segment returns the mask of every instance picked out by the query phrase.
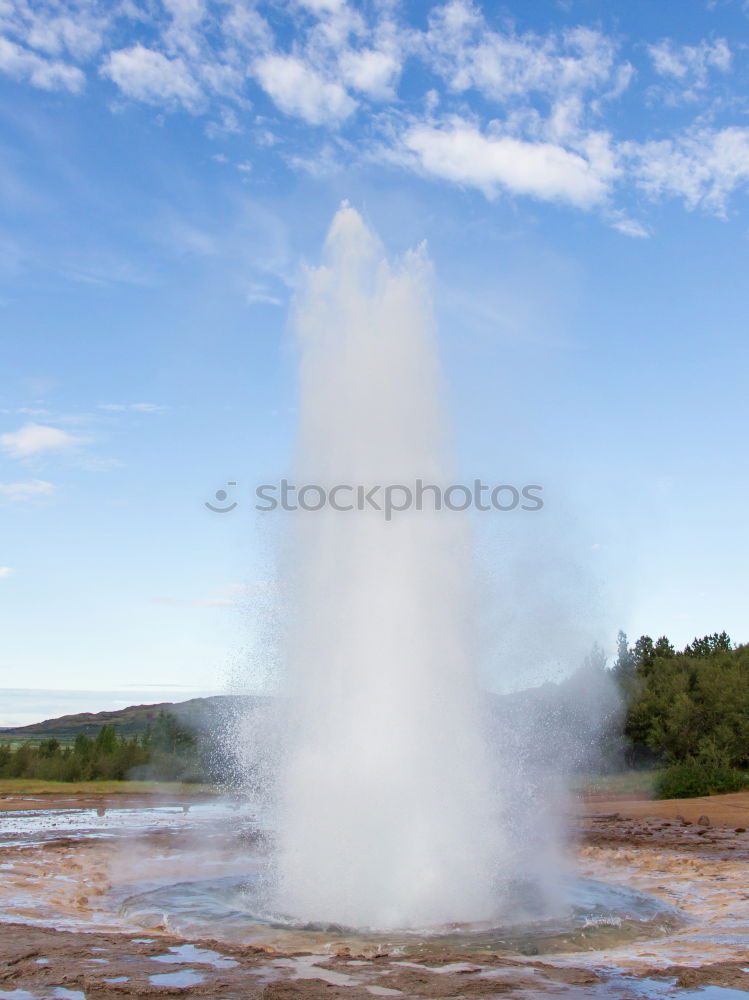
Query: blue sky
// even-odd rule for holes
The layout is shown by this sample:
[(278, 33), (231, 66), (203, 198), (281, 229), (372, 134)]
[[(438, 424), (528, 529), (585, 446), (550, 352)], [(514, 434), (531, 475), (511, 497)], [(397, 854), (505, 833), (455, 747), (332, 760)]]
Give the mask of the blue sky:
[[(435, 270), (435, 305), (461, 476), (545, 484), (546, 508), (535, 520), (485, 519), (476, 526), (487, 605), (487, 677), (498, 685), (525, 633), (539, 666), (518, 667), (517, 684), (563, 669), (594, 638), (611, 649), (617, 628), (687, 640), (722, 628), (746, 642), (746, 519), (747, 199), (749, 172), (748, 8), (739, 1), (527, 4), (294, 2), (36, 3), (8, 0), (0, 9), (0, 683), (0, 725), (51, 714), (49, 699), (37, 712), (10, 689), (79, 691), (82, 709), (217, 690), (247, 664), (261, 677), (263, 618), (281, 524), (252, 511), (252, 486), (288, 472), (295, 424), (295, 374), (288, 311), (302, 263), (315, 259), (340, 200), (348, 198), (396, 255), (426, 239)], [(239, 507), (226, 516), (209, 513), (202, 504), (231, 479)]]

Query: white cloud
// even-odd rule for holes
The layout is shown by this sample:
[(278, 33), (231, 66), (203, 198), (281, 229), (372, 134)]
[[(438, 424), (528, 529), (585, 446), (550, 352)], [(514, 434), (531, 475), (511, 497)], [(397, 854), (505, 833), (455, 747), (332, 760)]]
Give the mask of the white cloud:
[(340, 123), (356, 109), (356, 102), (340, 83), (326, 79), (320, 73), (295, 56), (271, 54), (259, 60), (255, 66), (255, 72), (260, 84), (280, 109), (287, 114), (301, 118), (310, 124), (318, 125)]
[(0, 497), (3, 497), (12, 502), (20, 502), (37, 497), (49, 495), (55, 488), (53, 484), (42, 480), (37, 479), (25, 482), (5, 483), (0, 483)]
[[(206, 134), (212, 139), (227, 135), (240, 134), (242, 131), (237, 114), (230, 108), (222, 108), (219, 116), (219, 120), (209, 122), (206, 127)], [(214, 159), (219, 158), (214, 155)]]
[(103, 18), (93, 15), (89, 10), (79, 9), (72, 14), (49, 15), (38, 11), (34, 12), (25, 40), (28, 45), (52, 55), (58, 55), (67, 50), (73, 57), (83, 59), (91, 56), (99, 50), (102, 44), (106, 22)]
[(165, 33), (165, 41), (170, 49), (180, 49), (194, 56), (199, 54), (201, 46), (201, 37), (198, 29), (206, 14), (204, 0), (162, 0), (164, 6), (171, 16), (172, 21)]
[(202, 99), (201, 90), (181, 57), (171, 58), (138, 43), (129, 48), (111, 52), (104, 61), (100, 71), (102, 75), (112, 80), (127, 96), (152, 104), (179, 104), (189, 110), (196, 110)]
[(144, 402), (138, 402), (130, 404), (130, 409), (140, 412), (160, 412), (168, 408), (163, 405)]
[(0, 70), (18, 80), (27, 80), (34, 87), (50, 91), (66, 90), (72, 93), (79, 93), (85, 87), (85, 75), (79, 68), (61, 61), (48, 59), (19, 45), (5, 37), (0, 37)]
[(309, 156), (291, 155), (286, 158), (289, 165), (294, 169), (317, 179), (327, 178), (339, 173), (343, 169), (343, 164), (336, 150), (330, 144), (326, 144)]
[(319, 15), (324, 13), (340, 11), (345, 5), (345, 0), (299, 0), (302, 6), (306, 7), (314, 13)]
[(371, 49), (357, 51), (350, 51), (342, 53), (340, 65), (345, 81), (353, 88), (378, 100), (385, 100), (394, 96), (394, 87), (401, 69), (399, 60), (392, 53)]
[(649, 238), (651, 234), (648, 229), (639, 222), (624, 215), (612, 217), (611, 224), (613, 228), (624, 235), (635, 238)]
[(420, 168), (427, 173), (461, 184), (478, 188), (491, 198), (499, 188), (518, 194), (530, 195), (545, 200), (562, 200), (581, 207), (589, 207), (604, 200), (608, 192), (612, 167), (597, 165), (580, 155), (549, 142), (528, 142), (506, 135), (490, 136), (483, 134), (475, 125), (456, 118), (448, 126), (414, 125), (403, 135), (403, 143)]
[[(0, 0), (0, 70), (35, 87), (77, 93), (86, 85), (84, 71), (95, 57), (100, 73), (128, 97), (170, 111), (206, 112), (205, 133), (211, 138), (247, 134), (293, 168), (322, 178), (372, 156), (378, 140), (382, 157), (421, 174), (475, 187), (490, 197), (501, 191), (599, 209), (603, 221), (629, 237), (648, 236), (647, 225), (617, 213), (612, 197), (615, 183), (644, 190), (652, 198), (679, 197), (687, 206), (725, 215), (732, 195), (747, 184), (747, 131), (740, 119), (744, 98), (738, 74), (728, 76), (741, 51), (719, 37), (687, 45), (656, 36), (637, 46), (588, 25), (524, 32), (487, 0), (438, 0), (418, 17), (407, 18), (405, 5), (389, 0), (368, 4), (334, 0), (298, 0), (276, 5), (245, 0), (164, 0), (160, 4), (104, 3), (99, 0)], [(659, 96), (672, 105), (710, 97), (720, 90), (707, 115), (685, 132), (675, 132), (668, 122), (632, 112), (606, 119), (611, 103), (637, 85), (643, 106)], [(262, 89), (284, 114), (320, 129), (316, 137), (290, 143), (277, 116), (264, 119), (251, 102)], [(115, 260), (103, 270), (86, 257), (67, 263), (64, 273), (75, 280), (146, 280)], [(217, 256), (221, 237), (174, 225), (168, 236), (181, 252)], [(0, 265), (18, 267), (25, 261), (23, 245), (0, 245)], [(623, 129), (634, 120), (638, 129), (653, 129), (631, 142)], [(230, 157), (244, 175), (251, 164), (245, 154)], [(116, 27), (123, 40), (115, 50), (107, 42)], [(409, 90), (397, 89), (404, 69), (409, 68)], [(637, 71), (625, 57), (624, 44), (637, 56)], [(260, 285), (248, 295), (265, 300)], [(212, 157), (226, 163), (226, 151)]]
[(265, 304), (279, 306), (284, 305), (284, 300), (276, 295), (263, 284), (256, 282), (250, 282), (247, 287), (246, 296), (246, 301), (250, 304)]
[(718, 39), (713, 42), (703, 40), (697, 46), (679, 45), (670, 39), (666, 39), (648, 47), (648, 52), (652, 60), (655, 71), (661, 76), (677, 81), (682, 84), (688, 97), (693, 94), (693, 89), (702, 89), (707, 86), (712, 68), (723, 73), (730, 72), (732, 61), (731, 51), (725, 39)]
[(424, 58), (448, 83), (451, 89), (461, 92), (474, 88), (495, 102), (527, 96), (534, 92), (554, 96), (572, 92), (582, 92), (612, 85), (624, 85), (615, 57), (616, 51), (613, 41), (601, 33), (586, 27), (578, 27), (556, 35), (518, 34), (491, 30), (479, 9), (465, 0), (451, 0), (446, 4), (434, 9), (430, 15), (429, 28), (423, 40)]
[(272, 44), (272, 33), (265, 19), (252, 7), (242, 0), (237, 0), (229, 5), (228, 11), (222, 23), (222, 28), (225, 38), (232, 43), (237, 43), (259, 49), (269, 49)]
[(54, 427), (32, 423), (27, 423), (17, 431), (0, 434), (0, 448), (10, 456), (16, 458), (23, 458), (46, 452), (66, 450), (79, 443), (79, 439), (65, 431)]
[(0, 566), (0, 579), (5, 579), (11, 576), (14, 572), (12, 568), (7, 566)]
[(676, 138), (642, 143), (624, 143), (621, 147), (623, 154), (628, 157), (630, 172), (639, 186), (655, 199), (667, 196), (681, 197), (689, 209), (700, 207), (719, 216), (725, 216), (730, 196), (737, 190), (749, 186), (749, 127), (728, 127), (723, 129), (693, 129)]

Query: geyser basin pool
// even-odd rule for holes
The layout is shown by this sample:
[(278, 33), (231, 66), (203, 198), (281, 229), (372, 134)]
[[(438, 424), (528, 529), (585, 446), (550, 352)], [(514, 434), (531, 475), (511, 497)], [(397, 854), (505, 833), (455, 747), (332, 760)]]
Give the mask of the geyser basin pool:
[[(182, 882), (132, 896), (122, 903), (122, 915), (131, 923), (150, 928), (159, 927), (180, 935), (208, 937), (233, 942), (270, 944), (287, 952), (301, 946), (318, 952), (364, 954), (385, 953), (409, 956), (466, 952), (519, 953), (528, 955), (602, 949), (671, 933), (684, 921), (679, 911), (647, 894), (589, 879), (569, 880), (566, 895), (569, 902), (565, 912), (551, 919), (514, 919), (511, 912), (494, 926), (488, 923), (417, 927), (384, 931), (298, 921), (273, 912), (268, 903), (269, 894), (261, 878), (228, 877), (223, 879)], [(515, 886), (518, 912), (524, 909), (524, 886)]]

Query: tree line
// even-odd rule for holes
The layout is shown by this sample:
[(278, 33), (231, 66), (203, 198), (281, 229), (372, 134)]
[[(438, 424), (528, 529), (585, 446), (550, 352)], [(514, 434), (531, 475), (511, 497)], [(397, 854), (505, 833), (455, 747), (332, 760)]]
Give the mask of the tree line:
[(24, 742), (15, 747), (0, 743), (0, 778), (21, 778), (54, 781), (124, 780), (131, 779), (170, 780), (197, 782), (205, 780), (209, 769), (206, 751), (195, 734), (169, 713), (161, 711), (153, 724), (149, 724), (141, 736), (121, 737), (113, 725), (103, 725), (95, 737), (79, 733), (72, 744), (65, 745), (55, 738), (42, 739), (39, 743)]
[(678, 652), (665, 635), (655, 640), (644, 634), (631, 646), (625, 634), (619, 631), (613, 674), (622, 696), (625, 712), (623, 721), (624, 759), (629, 766), (666, 765), (658, 784), (658, 792), (664, 798), (736, 791), (749, 786), (749, 645), (735, 646), (725, 631), (698, 638)]

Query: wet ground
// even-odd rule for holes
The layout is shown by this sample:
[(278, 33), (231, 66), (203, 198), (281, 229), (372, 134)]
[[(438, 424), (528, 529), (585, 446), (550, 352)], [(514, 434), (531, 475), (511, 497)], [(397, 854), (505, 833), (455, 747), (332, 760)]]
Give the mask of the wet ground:
[(734, 817), (749, 814), (749, 797), (726, 796), (689, 805), (691, 819), (665, 803), (595, 803), (579, 821), (579, 868), (583, 877), (653, 899), (659, 912), (679, 912), (679, 920), (622, 940), (616, 928), (600, 921), (578, 927), (563, 951), (538, 941), (502, 948), (475, 937), (452, 939), (448, 946), (403, 947), (371, 939), (270, 930), (247, 939), (218, 918), (177, 934), (173, 914), (157, 905), (135, 917), (128, 899), (147, 897), (179, 882), (229, 882), (247, 874), (249, 857), (260, 871), (269, 839), (261, 818), (241, 803), (164, 804), (156, 808), (139, 803), (90, 803), (78, 810), (75, 802), (41, 803), (0, 815), (0, 999), (27, 1000), (176, 996), (279, 1000), (283, 998), (458, 997), (664, 998), (671, 997), (731, 1000), (749, 993), (749, 835)]

